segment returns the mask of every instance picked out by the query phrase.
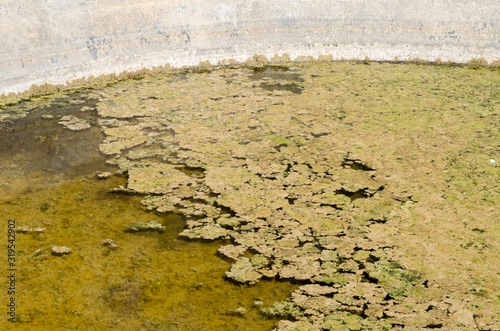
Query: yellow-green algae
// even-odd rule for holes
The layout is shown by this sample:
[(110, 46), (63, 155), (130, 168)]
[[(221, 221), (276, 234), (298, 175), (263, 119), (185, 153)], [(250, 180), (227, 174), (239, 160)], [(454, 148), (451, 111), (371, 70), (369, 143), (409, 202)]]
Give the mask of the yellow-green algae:
[[(42, 226), (46, 230), (41, 233), (17, 233), (17, 328), (27, 330), (62, 330), (83, 329), (104, 330), (117, 328), (121, 330), (158, 329), (167, 330), (243, 330), (270, 329), (277, 321), (263, 317), (253, 303), (258, 300), (269, 306), (273, 301), (285, 299), (296, 286), (272, 281), (262, 282), (254, 286), (236, 285), (225, 280), (224, 272), (230, 265), (216, 254), (221, 242), (205, 243), (187, 242), (177, 237), (184, 225), (180, 216), (161, 216), (146, 212), (140, 208), (139, 198), (106, 193), (107, 189), (122, 183), (122, 177), (98, 182), (95, 178), (82, 177), (56, 184), (48, 188), (25, 194), (2, 204), (1, 218), (7, 219), (15, 217), (18, 225)], [(138, 233), (124, 232), (125, 227), (135, 221), (146, 222), (158, 218), (168, 229), (163, 233)], [(64, 245), (73, 249), (71, 254), (59, 257), (51, 254), (50, 245)], [(109, 248), (101, 242), (110, 237), (119, 245), (116, 249)], [(231, 314), (229, 310), (244, 307), (248, 312), (243, 316)], [(2, 324), (8, 328), (13, 327), (3, 319)]]
[[(278, 329), (349, 329), (448, 328), (494, 330), (499, 328), (498, 229), (500, 193), (498, 187), (500, 80), (498, 69), (392, 64), (331, 63), (219, 70), (204, 73), (145, 77), (141, 80), (125, 81), (95, 92), (98, 124), (107, 136), (99, 148), (102, 153), (115, 157), (108, 162), (119, 167), (118, 173), (128, 173), (128, 183), (118, 187), (116, 192), (144, 195), (143, 204), (150, 210), (183, 212), (188, 219), (182, 234), (190, 238), (221, 239), (232, 241), (218, 250), (235, 263), (225, 268), (227, 276), (241, 282), (259, 285), (262, 278), (293, 279), (312, 284), (301, 286), (290, 298), (263, 310), (268, 314), (291, 319), (280, 321)], [(22, 117), (26, 110), (20, 105), (10, 108), (6, 119)]]
[[(181, 215), (148, 213), (140, 204), (141, 197), (115, 194), (110, 189), (127, 183), (123, 176), (99, 180), (94, 176), (97, 170), (111, 170), (104, 164), (105, 158), (97, 154), (98, 144), (104, 137), (94, 126), (81, 132), (74, 132), (58, 122), (58, 118), (78, 113), (83, 103), (76, 107), (60, 100), (46, 109), (35, 107), (20, 120), (2, 123), (0, 159), (0, 218), (17, 220), (16, 258), (17, 274), (16, 296), (16, 323), (12, 324), (5, 319), (0, 321), (1, 329), (38, 330), (86, 329), (101, 330), (117, 328), (121, 330), (154, 329), (183, 330), (239, 330), (270, 329), (278, 319), (262, 315), (256, 301), (267, 307), (277, 300), (284, 300), (297, 286), (286, 282), (268, 281), (251, 287), (232, 283), (225, 278), (224, 271), (231, 265), (216, 253), (222, 242), (206, 243), (186, 241), (177, 235), (185, 227)], [(136, 233), (126, 228), (135, 222), (148, 222), (157, 218), (167, 228), (161, 233)], [(72, 250), (70, 254), (61, 256), (52, 253), (51, 246), (66, 246)], [(95, 125), (90, 114), (85, 114), (82, 118)], [(108, 245), (105, 239), (112, 239), (118, 247)], [(236, 313), (243, 308), (247, 309), (244, 315)], [(82, 99), (89, 103), (87, 93)], [(7, 239), (2, 230), (3, 241)]]

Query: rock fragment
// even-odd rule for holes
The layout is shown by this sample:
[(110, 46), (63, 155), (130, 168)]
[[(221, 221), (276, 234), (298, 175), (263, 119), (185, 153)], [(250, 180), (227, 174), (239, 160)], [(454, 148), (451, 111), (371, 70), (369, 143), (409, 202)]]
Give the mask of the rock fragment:
[(72, 248), (70, 248), (66, 246), (52, 246), (52, 248), (51, 250), (53, 255), (61, 256), (64, 255), (69, 254), (72, 252)]
[(132, 222), (132, 224), (126, 227), (128, 229), (126, 230), (135, 231), (148, 231), (150, 230), (162, 232), (166, 230), (166, 227), (160, 224), (158, 220), (151, 220), (153, 221), (145, 222)]
[(113, 239), (106, 239), (102, 241), (103, 246), (108, 247), (114, 249), (118, 248), (119, 247), (118, 243), (117, 245)]
[(110, 172), (100, 172), (102, 173), (98, 173), (97, 176), (98, 179), (106, 179), (112, 176), (112, 173)]

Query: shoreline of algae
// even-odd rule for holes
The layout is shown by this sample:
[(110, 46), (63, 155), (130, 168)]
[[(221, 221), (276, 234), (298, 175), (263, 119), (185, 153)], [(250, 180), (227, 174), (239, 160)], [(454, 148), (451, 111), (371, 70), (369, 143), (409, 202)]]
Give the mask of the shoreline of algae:
[(173, 67), (168, 63), (162, 66), (155, 66), (151, 68), (144, 68), (133, 71), (124, 71), (119, 73), (105, 74), (98, 76), (81, 77), (65, 83), (56, 85), (47, 83), (39, 85), (33, 84), (28, 90), (21, 92), (4, 94), (0, 95), (0, 107), (8, 107), (20, 102), (28, 101), (33, 98), (37, 98), (56, 93), (73, 93), (80, 90), (100, 88), (118, 83), (125, 80), (134, 79), (141, 79), (149, 75), (164, 74), (181, 74), (187, 72), (194, 72), (198, 73), (222, 69), (248, 68), (278, 65), (288, 66), (296, 64), (299, 65), (303, 63), (336, 63), (340, 62), (361, 63), (415, 64), (445, 66), (496, 68), (500, 66), (500, 60), (493, 61), (489, 63), (483, 58), (475, 58), (465, 63), (461, 63), (449, 61), (444, 61), (439, 58), (434, 61), (424, 60), (417, 58), (410, 58), (406, 60), (400, 60), (397, 58), (391, 61), (373, 61), (366, 57), (363, 59), (334, 59), (332, 55), (320, 55), (316, 58), (312, 56), (299, 56), (293, 59), (286, 53), (280, 55), (276, 54), (272, 57), (268, 58), (266, 56), (255, 54), (244, 61), (240, 62), (232, 58), (219, 61), (217, 64), (213, 64), (208, 61), (201, 62), (196, 66)]
[(263, 279), (276, 277), (305, 283), (290, 298), (265, 309), (265, 313), (289, 319), (278, 322), (277, 329), (349, 329), (456, 328), (490, 330), (498, 329), (500, 305), (498, 283), (498, 212), (494, 206), (500, 200), (497, 181), (500, 170), (491, 160), (499, 160), (499, 77), (497, 69), (381, 64), (326, 63), (264, 67), (260, 69), (221, 69), (204, 73), (146, 77), (139, 81), (125, 81), (95, 91), (97, 119), (106, 136), (100, 148), (129, 180), (116, 191), (142, 195), (145, 207), (160, 212), (180, 212), (188, 218), (182, 235), (189, 238), (230, 240), (218, 250), (234, 262), (225, 275), (239, 282), (253, 284)]

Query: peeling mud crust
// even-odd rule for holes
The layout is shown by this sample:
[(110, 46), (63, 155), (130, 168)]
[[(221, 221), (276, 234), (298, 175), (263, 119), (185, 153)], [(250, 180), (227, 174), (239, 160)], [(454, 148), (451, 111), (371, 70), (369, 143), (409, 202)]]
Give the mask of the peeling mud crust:
[(96, 108), (106, 138), (99, 148), (102, 153), (113, 157), (108, 163), (118, 167), (117, 173), (127, 173), (128, 183), (116, 191), (145, 196), (142, 202), (150, 211), (183, 213), (188, 219), (181, 235), (193, 239), (224, 239), (230, 242), (219, 248), (219, 253), (234, 262), (225, 275), (236, 282), (254, 284), (261, 279), (278, 278), (303, 284), (289, 299), (263, 308), (263, 313), (283, 317), (276, 327), (283, 330), (433, 329), (498, 330), (500, 326), (499, 267), (499, 167), (489, 159), (500, 159), (498, 123), (500, 105), (499, 70), (409, 65), (334, 63), (248, 69), (214, 70), (207, 73), (185, 75), (182, 81), (173, 75), (123, 82), (102, 90)]

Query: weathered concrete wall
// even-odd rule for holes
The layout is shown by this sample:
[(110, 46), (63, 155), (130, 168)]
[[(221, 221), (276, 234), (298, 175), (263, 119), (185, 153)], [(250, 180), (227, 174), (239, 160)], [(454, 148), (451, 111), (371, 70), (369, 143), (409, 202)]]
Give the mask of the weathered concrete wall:
[(182, 0), (3, 0), (0, 4), (0, 93), (24, 91), (32, 85), (45, 83), (58, 84), (79, 77), (112, 73), (167, 64), (174, 66), (194, 65), (207, 60), (214, 64), (221, 60), (232, 58), (242, 61), (257, 53), (269, 57), (286, 53), (292, 58), (302, 55), (313, 56), (330, 54), (336, 59), (369, 58), (373, 60), (385, 60), (418, 58), (431, 61), (437, 60), (463, 62), (480, 57), (491, 63), (500, 59), (500, 2), (496, 0), (303, 0)]

